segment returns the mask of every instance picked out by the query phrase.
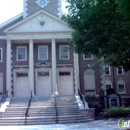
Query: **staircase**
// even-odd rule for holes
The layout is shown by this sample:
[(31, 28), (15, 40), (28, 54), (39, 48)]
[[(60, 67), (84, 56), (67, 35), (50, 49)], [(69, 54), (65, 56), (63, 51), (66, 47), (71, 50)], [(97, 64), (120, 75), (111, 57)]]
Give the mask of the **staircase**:
[(28, 116), (25, 120), (25, 111), (27, 107), (28, 103), (28, 98), (17, 99), (13, 98), (9, 106), (2, 117), (0, 117), (0, 126), (3, 125), (36, 125), (55, 124), (61, 124), (74, 123), (78, 123), (90, 121), (92, 120), (92, 118), (88, 116), (82, 115), (79, 109), (78, 105), (75, 101), (75, 97), (73, 96), (68, 96), (60, 97), (61, 96), (54, 98), (44, 98), (38, 97), (32, 98), (32, 99), (28, 114)]
[(80, 110), (79, 109), (78, 105), (75, 101), (75, 97), (71, 96), (69, 97), (61, 97), (57, 98), (57, 102), (58, 118), (58, 123), (60, 124), (75, 123), (81, 123), (93, 120), (90, 118), (92, 117), (82, 115)]
[(25, 119), (24, 121), (25, 116), (25, 112), (28, 102), (28, 98), (19, 98), (15, 99), (17, 98), (12, 98), (9, 107), (7, 107), (5, 112), (1, 118), (0, 116), (0, 126), (4, 126), (8, 125), (12, 126), (10, 125), (24, 125)]
[(54, 116), (56, 115), (55, 108), (54, 99), (52, 98), (33, 98), (31, 104), (29, 111), (29, 116), (26, 121), (26, 125), (35, 125), (33, 124), (38, 125), (51, 124), (55, 124), (56, 117)]

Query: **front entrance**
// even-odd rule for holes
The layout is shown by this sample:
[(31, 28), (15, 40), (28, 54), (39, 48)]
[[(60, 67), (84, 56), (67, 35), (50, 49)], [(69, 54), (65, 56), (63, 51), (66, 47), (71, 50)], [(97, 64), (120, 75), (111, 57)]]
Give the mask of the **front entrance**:
[(36, 96), (49, 97), (51, 96), (52, 92), (51, 78), (51, 74), (50, 71), (36, 71)]
[(3, 75), (0, 71), (0, 93), (4, 92), (3, 91)]
[(72, 72), (70, 71), (59, 71), (58, 73), (59, 77), (58, 84), (58, 91), (59, 95), (65, 95), (63, 96), (68, 95), (73, 95), (74, 94), (73, 83)]
[(26, 73), (16, 73), (16, 92), (15, 96), (20, 97), (29, 97), (30, 94), (29, 91), (30, 93), (29, 88), (29, 82), (28, 73), (24, 72)]

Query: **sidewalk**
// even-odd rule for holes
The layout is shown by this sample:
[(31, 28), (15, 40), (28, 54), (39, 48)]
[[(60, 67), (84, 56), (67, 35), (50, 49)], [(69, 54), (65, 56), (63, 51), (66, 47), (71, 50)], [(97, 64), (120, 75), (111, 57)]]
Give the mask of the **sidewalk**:
[(52, 125), (40, 125), (34, 126), (36, 125), (32, 126), (0, 126), (0, 129), (2, 130), (6, 129), (4, 130), (12, 130), (10, 129), (15, 130), (119, 130), (118, 125), (118, 119), (107, 119), (105, 120), (99, 120), (85, 123), (69, 124), (60, 124), (54, 125), (56, 124)]

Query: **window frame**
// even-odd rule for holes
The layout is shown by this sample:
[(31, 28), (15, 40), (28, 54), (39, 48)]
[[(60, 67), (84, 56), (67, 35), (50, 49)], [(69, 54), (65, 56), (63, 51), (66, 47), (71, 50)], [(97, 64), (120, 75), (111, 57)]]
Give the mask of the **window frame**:
[[(104, 69), (104, 74), (107, 75), (111, 75), (111, 70), (110, 66), (105, 66)], [(109, 69), (109, 74), (106, 74), (105, 68), (108, 67)]]
[(83, 60), (93, 60), (93, 56), (90, 52), (91, 56), (91, 58), (85, 58), (85, 54), (83, 54)]
[(3, 62), (3, 48), (0, 48), (1, 52), (0, 50), (1, 56), (0, 62)]
[[(62, 60), (69, 60), (70, 58), (69, 45), (59, 45), (59, 59)], [(67, 47), (68, 49), (68, 58), (61, 58), (61, 47)]]
[[(26, 61), (27, 59), (27, 46), (17, 46), (17, 51), (16, 56), (17, 54), (16, 58), (17, 56), (17, 61)], [(25, 59), (18, 59), (18, 49), (21, 48), (25, 48)]]
[[(39, 61), (44, 60), (48, 60), (48, 46), (38, 46), (38, 58)], [(46, 49), (46, 57), (47, 55), (46, 59), (40, 59), (40, 51), (39, 50), (41, 47), (45, 47)]]
[[(120, 94), (126, 94), (126, 92), (125, 83), (118, 83), (117, 85), (119, 95)], [(119, 85), (124, 85), (124, 92), (119, 92)]]
[(122, 74), (119, 74), (118, 71), (119, 73), (118, 69), (119, 67), (117, 67), (117, 71), (117, 75), (124, 75), (124, 71), (123, 67), (121, 67), (119, 68), (122, 68)]

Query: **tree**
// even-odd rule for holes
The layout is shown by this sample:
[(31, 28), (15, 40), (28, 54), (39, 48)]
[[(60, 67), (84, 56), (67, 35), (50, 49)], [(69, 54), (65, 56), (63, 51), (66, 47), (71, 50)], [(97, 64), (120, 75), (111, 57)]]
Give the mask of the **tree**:
[(130, 14), (129, 16), (130, 12), (130, 1), (128, 0), (117, 0), (118, 5), (119, 7), (118, 8), (120, 12), (121, 13), (127, 18), (128, 18), (129, 21), (130, 19)]
[(65, 0), (71, 5), (67, 6), (68, 10), (68, 14), (67, 15), (63, 15), (62, 18), (69, 26), (71, 28), (74, 30), (72, 34), (72, 39), (70, 39), (71, 47), (76, 53), (84, 53), (88, 52), (91, 53), (100, 59), (100, 58), (104, 57), (104, 62), (110, 65), (118, 67), (118, 66), (122, 66), (126, 71), (130, 70), (130, 25), (128, 20), (119, 10), (119, 5), (117, 1), (115, 0)]

